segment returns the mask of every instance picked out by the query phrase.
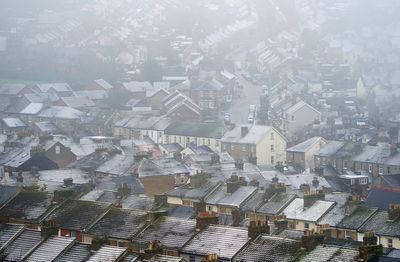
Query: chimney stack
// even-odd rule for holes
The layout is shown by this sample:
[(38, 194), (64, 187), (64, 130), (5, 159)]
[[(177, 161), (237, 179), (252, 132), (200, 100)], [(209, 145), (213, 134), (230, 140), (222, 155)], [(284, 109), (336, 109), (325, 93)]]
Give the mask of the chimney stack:
[(256, 239), (259, 235), (264, 234), (269, 234), (269, 227), (266, 223), (259, 221), (256, 224), (256, 221), (250, 221), (250, 223), (248, 227), (248, 238), (250, 238), (252, 240)]
[(318, 192), (308, 193), (310, 194), (305, 194), (303, 198), (304, 200), (304, 208), (308, 208), (312, 206), (317, 200), (324, 200), (325, 196), (325, 194), (323, 192), (319, 191)]
[(227, 193), (231, 194), (233, 193), (242, 186), (247, 186), (247, 183), (243, 177), (241, 177), (239, 178), (235, 173), (233, 174), (232, 174), (231, 178), (227, 180), (226, 184), (227, 186)]
[(389, 205), (388, 214), (388, 220), (391, 221), (395, 221), (400, 218), (400, 204), (391, 204)]
[(219, 217), (217, 213), (216, 212), (202, 211), (203, 212), (199, 212), (196, 218), (196, 230), (201, 231), (205, 229), (207, 227), (212, 224), (214, 225), (218, 225), (219, 223)]

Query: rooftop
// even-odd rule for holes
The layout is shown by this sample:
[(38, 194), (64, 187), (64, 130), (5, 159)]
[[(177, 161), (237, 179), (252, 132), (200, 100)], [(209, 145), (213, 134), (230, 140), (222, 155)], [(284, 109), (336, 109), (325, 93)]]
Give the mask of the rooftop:
[(294, 152), (301, 152), (303, 153), (310, 149), (313, 146), (318, 143), (322, 146), (325, 142), (325, 140), (321, 137), (313, 137), (292, 147), (289, 148), (285, 151)]
[(3, 257), (4, 261), (19, 261), (29, 254), (30, 251), (35, 247), (42, 241), (41, 232), (36, 230), (24, 229), (21, 234), (20, 234), (10, 242), (7, 246), (2, 252)]
[(221, 142), (233, 143), (250, 144), (258, 144), (273, 128), (269, 126), (253, 125), (244, 126), (248, 128), (248, 133), (244, 136), (242, 136), (242, 130), (243, 126), (238, 126), (233, 129), (233, 130), (226, 132), (222, 138), (221, 137)]
[(93, 254), (87, 261), (90, 262), (94, 262), (105, 261), (112, 262), (119, 261), (119, 257), (120, 258), (126, 253), (127, 249), (128, 248), (109, 246), (103, 246)]
[(388, 212), (386, 211), (380, 210), (375, 213), (363, 224), (359, 230), (359, 232), (365, 233), (366, 232), (373, 232), (378, 235), (381, 235), (394, 237), (399, 238), (400, 236), (400, 219), (399, 219), (392, 221), (389, 220)]
[(24, 229), (23, 225), (4, 224), (0, 224), (0, 250), (2, 250), (6, 245), (11, 240), (20, 232)]
[(9, 117), (7, 118), (3, 118), (2, 120), (5, 125), (9, 128), (16, 128), (27, 127), (27, 125), (18, 118), (13, 118)]
[(188, 254), (192, 254), (204, 256), (210, 254), (218, 254), (220, 259), (228, 260), (233, 258), (248, 242), (248, 234), (247, 229), (226, 226), (210, 225), (203, 231), (198, 234), (189, 241), (182, 249), (182, 253)]
[(284, 193), (277, 193), (269, 199), (266, 203), (259, 208), (258, 208), (257, 212), (260, 213), (272, 215), (277, 215), (292, 201), (296, 198), (296, 194)]
[(329, 141), (328, 143), (321, 147), (321, 149), (314, 155), (322, 157), (327, 157), (332, 156), (345, 145), (345, 142), (337, 141)]
[(65, 120), (74, 120), (78, 119), (83, 116), (83, 112), (73, 108), (65, 106), (53, 106), (48, 108), (41, 111), (38, 115), (39, 117), (44, 118), (67, 119)]
[(73, 246), (56, 259), (55, 262), (79, 262), (86, 261), (88, 257), (89, 257), (91, 253), (90, 246), (85, 244), (77, 243), (76, 242)]
[(360, 206), (358, 208), (349, 215), (345, 216), (341, 222), (336, 226), (340, 228), (341, 228), (357, 230), (364, 224), (366, 220), (370, 218), (374, 213), (376, 213), (377, 209)]
[(373, 207), (378, 208), (383, 210), (387, 210), (389, 206), (389, 204), (400, 204), (400, 190), (395, 188), (383, 187), (373, 187), (369, 192), (365, 202), (368, 207)]
[(40, 246), (33, 251), (25, 261), (29, 262), (33, 262), (52, 261), (58, 256), (65, 250), (68, 248), (73, 245), (74, 240), (71, 238), (62, 237), (56, 236), (52, 236), (44, 242), (40, 244)]
[(36, 223), (44, 215), (45, 215), (52, 205), (53, 195), (45, 192), (22, 191), (14, 198), (8, 203), (0, 210), (2, 214), (11, 218), (21, 219), (28, 220), (35, 220)]
[(141, 246), (147, 246), (148, 242), (155, 240), (161, 241), (162, 245), (167, 248), (175, 249), (179, 249), (195, 234), (196, 222), (195, 220), (191, 220), (169, 217), (161, 217), (147, 227), (133, 238), (133, 242)]
[(335, 202), (328, 201), (318, 200), (311, 206), (307, 208), (304, 207), (304, 199), (300, 198), (296, 198), (284, 209), (282, 213), (285, 214), (288, 219), (299, 220), (313, 222), (318, 222), (335, 204)]
[(111, 238), (124, 239), (129, 239), (133, 237), (139, 230), (145, 226), (147, 217), (146, 213), (142, 211), (131, 210), (125, 209), (120, 209), (114, 208), (109, 210), (106, 214), (88, 230), (88, 234), (91, 234), (96, 236), (100, 236), (106, 235)]
[(216, 138), (221, 138), (223, 133), (223, 126), (218, 123), (199, 123), (179, 122), (174, 122), (169, 125), (165, 130), (165, 135), (188, 136), (195, 137)]
[(294, 261), (299, 255), (299, 251), (301, 246), (301, 242), (297, 240), (290, 239), (276, 236), (259, 236), (256, 240), (252, 242), (237, 254), (233, 260), (234, 262), (251, 261), (262, 261), (266, 262), (285, 261)]
[(58, 226), (65, 229), (77, 230), (80, 231), (85, 229), (93, 222), (107, 211), (110, 205), (105, 203), (87, 201), (77, 200), (69, 200), (59, 207), (46, 218), (47, 221), (51, 220), (55, 221)]
[(358, 250), (356, 249), (342, 247), (338, 246), (318, 245), (316, 248), (299, 260), (301, 262), (309, 262), (332, 261), (336, 261), (349, 262), (356, 261), (359, 254)]
[(229, 195), (221, 199), (217, 202), (218, 205), (227, 206), (240, 207), (243, 203), (245, 201), (257, 191), (257, 188), (252, 186), (243, 186), (239, 188), (236, 191)]

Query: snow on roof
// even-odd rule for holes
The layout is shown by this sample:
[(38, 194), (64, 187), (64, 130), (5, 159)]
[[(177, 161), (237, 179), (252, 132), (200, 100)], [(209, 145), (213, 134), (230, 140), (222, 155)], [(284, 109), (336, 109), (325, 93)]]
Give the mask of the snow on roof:
[(244, 126), (238, 126), (233, 129), (234, 130), (229, 131), (222, 137), (221, 142), (233, 143), (252, 144), (256, 144), (262, 140), (272, 129), (273, 131), (273, 127), (269, 126), (253, 125), (245, 125), (248, 129), (248, 133), (244, 136), (242, 136), (242, 129), (240, 129)]
[(256, 187), (250, 186), (242, 186), (234, 192), (218, 201), (218, 205), (229, 206), (240, 207), (242, 203), (250, 197), (257, 189)]
[(83, 116), (83, 112), (73, 108), (64, 106), (54, 106), (43, 110), (38, 116), (44, 118), (49, 118), (68, 119), (77, 119)]
[(287, 149), (287, 151), (296, 152), (305, 152), (309, 149), (315, 144), (318, 142), (322, 143), (325, 140), (321, 137), (314, 137)]
[(303, 101), (300, 101), (294, 105), (288, 109), (287, 109), (286, 113), (288, 114), (292, 114), (299, 110), (300, 109), (304, 107), (307, 107), (313, 110), (317, 113), (320, 114), (320, 112), (316, 109), (307, 103)]
[(330, 156), (334, 155), (337, 151), (345, 145), (345, 142), (339, 141), (330, 141), (322, 147), (321, 148), (315, 155), (318, 156), (323, 157)]
[(106, 90), (113, 89), (113, 86), (103, 79), (98, 79), (93, 81), (95, 82), (95, 83), (102, 87)]
[(335, 202), (321, 200), (317, 200), (313, 205), (307, 208), (304, 207), (304, 198), (296, 198), (284, 209), (282, 213), (285, 214), (288, 219), (295, 220), (299, 220), (313, 222), (318, 222), (335, 204)]
[(46, 83), (42, 84), (38, 84), (36, 85), (39, 89), (41, 92), (45, 93), (49, 91), (51, 89), (55, 90), (57, 92), (61, 92), (72, 91), (71, 87), (66, 83)]
[(41, 103), (30, 103), (28, 106), (23, 109), (20, 113), (23, 114), (30, 114), (34, 115), (39, 113), (42, 109), (43, 108), (43, 104)]
[(182, 251), (183, 253), (192, 254), (196, 254), (204, 256), (210, 254), (214, 253), (219, 255), (219, 258), (224, 260), (228, 259), (232, 259), (234, 255), (246, 245), (248, 241), (248, 233), (246, 229), (225, 226), (211, 225), (190, 240), (184, 247)]
[(118, 261), (119, 258), (126, 252), (127, 248), (110, 246), (102, 246), (100, 249), (95, 252), (93, 256), (92, 256), (86, 261), (90, 262), (109, 261)]
[(3, 118), (2, 120), (7, 126), (7, 127), (11, 128), (26, 127), (25, 123), (24, 123), (18, 118)]

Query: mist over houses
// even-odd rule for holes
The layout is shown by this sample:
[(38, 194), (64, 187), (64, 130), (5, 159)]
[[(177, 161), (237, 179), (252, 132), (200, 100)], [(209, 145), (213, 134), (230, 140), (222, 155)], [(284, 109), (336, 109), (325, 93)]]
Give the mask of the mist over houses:
[(318, 5), (312, 0), (278, 1), (253, 1), (229, 0), (216, 3), (209, 1), (138, 1), (118, 0), (113, 3), (105, 1), (71, 1), (64, 9), (49, 3), (45, 11), (32, 12), (28, 6), (20, 14), (8, 3), (0, 27), (0, 261), (144, 261), (148, 262), (255, 261), (400, 261), (400, 124), (398, 55), (400, 35), (395, 17), (399, 4), (387, 2), (365, 4), (367, 10), (375, 10), (380, 22), (375, 24), (359, 12), (364, 1), (321, 1)]

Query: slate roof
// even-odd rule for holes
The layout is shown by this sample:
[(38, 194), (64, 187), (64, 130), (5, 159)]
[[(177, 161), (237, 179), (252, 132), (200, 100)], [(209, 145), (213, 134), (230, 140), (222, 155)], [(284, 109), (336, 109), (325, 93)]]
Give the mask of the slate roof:
[(109, 89), (113, 89), (113, 86), (106, 81), (107, 80), (101, 79), (98, 79), (94, 80), (95, 83), (107, 90)]
[(258, 192), (255, 194), (245, 201), (246, 202), (242, 205), (241, 209), (246, 212), (254, 212), (264, 203), (265, 197), (265, 193), (263, 192)]
[(24, 227), (22, 225), (4, 224), (0, 224), (0, 250), (2, 250), (8, 243), (11, 240), (21, 231), (22, 231)]
[(17, 128), (26, 127), (26, 124), (23, 122), (18, 118), (13, 118), (9, 117), (7, 118), (3, 118), (2, 120), (5, 125), (9, 128)]
[(29, 255), (25, 261), (30, 262), (35, 262), (52, 261), (58, 256), (65, 250), (73, 245), (74, 241), (72, 238), (62, 237), (56, 236), (52, 236), (44, 242), (37, 248), (35, 249), (33, 253)]
[(39, 231), (28, 229), (24, 229), (23, 232), (10, 242), (8, 246), (4, 249), (2, 254), (5, 261), (20, 261), (35, 247), (42, 241), (41, 232)]
[(375, 146), (370, 146), (368, 145), (364, 147), (362, 152), (351, 159), (354, 161), (358, 162), (375, 163), (383, 163), (387, 160), (390, 155), (390, 145), (387, 143), (379, 143)]
[(205, 197), (218, 187), (221, 184), (218, 182), (211, 182), (209, 181), (196, 188), (191, 188), (188, 186), (184, 186), (176, 188), (171, 191), (166, 193), (167, 196), (176, 197), (178, 197), (184, 199), (188, 199), (196, 201), (199, 201)]
[(359, 232), (365, 233), (366, 232), (373, 232), (378, 235), (382, 235), (394, 237), (399, 238), (400, 236), (400, 219), (398, 219), (394, 221), (389, 221), (388, 218), (388, 213), (387, 211), (379, 210), (366, 221), (359, 230)]
[(133, 154), (128, 153), (126, 154), (116, 154), (114, 155), (108, 160), (99, 166), (95, 171), (96, 172), (112, 175), (122, 175), (129, 174), (132, 170), (135, 163)]
[(103, 261), (112, 262), (117, 261), (126, 253), (127, 249), (128, 248), (109, 246), (103, 246), (93, 254), (87, 261), (90, 262), (98, 262)]
[(183, 258), (174, 256), (158, 255), (154, 256), (154, 257), (147, 261), (145, 262), (184, 262), (185, 260)]
[(300, 152), (304, 153), (305, 152), (317, 143), (324, 143), (324, 139), (321, 137), (313, 137), (309, 139), (294, 146), (287, 149), (286, 151), (293, 152)]
[(106, 213), (110, 205), (105, 203), (87, 201), (77, 200), (69, 200), (59, 207), (46, 218), (47, 221), (51, 220), (55, 221), (58, 226), (62, 228), (81, 231), (85, 229), (99, 217)]
[(307, 107), (313, 110), (317, 113), (320, 114), (320, 112), (316, 109), (310, 105), (303, 101), (300, 101), (288, 109), (286, 111), (287, 114), (292, 114), (299, 110), (300, 109), (304, 107)]
[(299, 220), (313, 222), (318, 222), (335, 204), (335, 202), (328, 201), (318, 200), (311, 206), (307, 208), (304, 208), (304, 199), (300, 198), (296, 198), (284, 209), (282, 213), (285, 214), (288, 219)]
[(261, 236), (252, 242), (242, 250), (234, 257), (233, 262), (254, 262), (261, 261), (265, 262), (288, 261), (294, 261), (299, 255), (299, 251), (301, 247), (301, 241), (291, 239), (274, 236)]
[(184, 219), (190, 219), (195, 217), (196, 213), (193, 207), (180, 205), (176, 205), (178, 206), (172, 206), (169, 211), (168, 214), (168, 216), (173, 217)]
[(222, 137), (224, 128), (221, 124), (217, 123), (200, 123), (178, 122), (173, 122), (166, 128), (164, 132), (166, 135), (187, 136), (196, 137), (213, 138), (217, 139)]
[(209, 225), (206, 229), (195, 236), (182, 248), (182, 253), (188, 254), (199, 255), (203, 256), (214, 253), (219, 255), (219, 259), (231, 259), (247, 244), (248, 240), (248, 234), (247, 229), (245, 229), (234, 227), (213, 225)]
[(120, 209), (114, 208), (110, 210), (98, 221), (88, 230), (88, 234), (91, 234), (97, 236), (101, 236), (106, 235), (111, 238), (124, 239), (129, 239), (133, 237), (139, 230), (145, 226), (147, 217), (145, 212), (136, 210)]
[(315, 154), (316, 156), (325, 157), (329, 157), (334, 155), (338, 151), (345, 145), (345, 142), (337, 141), (329, 141), (328, 143), (321, 147), (319, 151)]
[(301, 262), (310, 262), (331, 261), (352, 262), (357, 260), (359, 253), (357, 249), (347, 248), (338, 246), (322, 245), (318, 245), (316, 248), (299, 260)]
[(144, 210), (146, 211), (151, 210), (154, 204), (154, 198), (146, 197), (148, 196), (142, 196), (130, 195), (122, 199), (121, 204), (123, 209), (124, 208), (131, 209)]
[(168, 144), (163, 144), (159, 146), (161, 147), (170, 153), (178, 153), (182, 151), (183, 149), (183, 147), (178, 143), (172, 143)]
[(273, 127), (268, 126), (254, 125), (245, 125), (248, 129), (248, 133), (243, 137), (242, 136), (241, 130), (242, 126), (238, 126), (231, 130), (225, 133), (221, 139), (221, 142), (233, 143), (250, 144), (257, 144), (272, 130), (274, 130)]
[(63, 92), (72, 91), (71, 87), (66, 83), (45, 83), (41, 84), (37, 84), (36, 86), (42, 93), (46, 93), (51, 89), (52, 89), (57, 92)]
[(55, 134), (60, 132), (58, 128), (52, 122), (48, 121), (41, 121), (39, 122), (35, 122), (34, 124), (40, 131), (40, 132), (48, 134)]
[(377, 209), (360, 206), (358, 208), (349, 215), (345, 216), (342, 220), (337, 226), (337, 227), (347, 229), (358, 230), (373, 214), (377, 212)]
[(107, 92), (104, 90), (84, 90), (82, 91), (77, 91), (74, 93), (78, 96), (76, 97), (86, 97), (93, 101), (98, 100), (102, 100), (107, 98), (108, 96)]
[(69, 107), (74, 108), (90, 107), (94, 107), (96, 105), (91, 99), (86, 96), (71, 96), (69, 97), (64, 97), (60, 99)]
[(284, 208), (288, 206), (290, 202), (294, 200), (297, 196), (294, 194), (280, 192), (282, 193), (277, 193), (268, 200), (267, 202), (257, 209), (257, 212), (260, 213), (271, 215), (278, 215)]
[(243, 203), (257, 191), (257, 188), (252, 186), (243, 186), (239, 188), (236, 191), (229, 195), (221, 199), (217, 202), (218, 205), (227, 206), (237, 207), (241, 207)]
[(66, 119), (72, 120), (77, 119), (78, 119), (84, 115), (83, 112), (73, 108), (65, 106), (53, 106), (48, 108), (41, 111), (38, 115), (39, 117), (44, 118)]
[(90, 246), (85, 244), (77, 243), (76, 242), (73, 246), (55, 260), (54, 262), (82, 262), (87, 261), (88, 258), (91, 254)]
[(378, 208), (384, 210), (388, 210), (389, 206), (389, 204), (400, 204), (400, 191), (399, 189), (383, 187), (373, 187), (369, 192), (365, 202), (368, 207), (373, 207)]
[(155, 240), (161, 241), (162, 245), (168, 249), (180, 249), (196, 232), (196, 220), (191, 220), (169, 217), (161, 217), (147, 227), (133, 238), (133, 242), (141, 246), (147, 246), (148, 242)]
[[(301, 185), (305, 184), (310, 185), (311, 188), (316, 189), (322, 189), (322, 187), (329, 188), (331, 187), (329, 183), (326, 181), (325, 177), (314, 175), (316, 174), (302, 173), (304, 174), (292, 175), (286, 175), (286, 177), (290, 182), (291, 187), (294, 189), (300, 189)], [(317, 187), (314, 186), (312, 182), (313, 181), (315, 177), (317, 177), (319, 182)]]
[(172, 158), (167, 158), (165, 159), (153, 159), (151, 160), (147, 159), (143, 159), (140, 163), (138, 170), (139, 178), (142, 177), (154, 176), (165, 175), (171, 175), (176, 174), (189, 173), (189, 171), (186, 166)]
[(19, 187), (15, 186), (10, 186), (0, 185), (0, 208), (8, 201), (19, 192)]
[(36, 222), (42, 218), (52, 206), (53, 195), (45, 192), (22, 191), (1, 209), (0, 212), (4, 215), (13, 218), (29, 220), (33, 220)]

